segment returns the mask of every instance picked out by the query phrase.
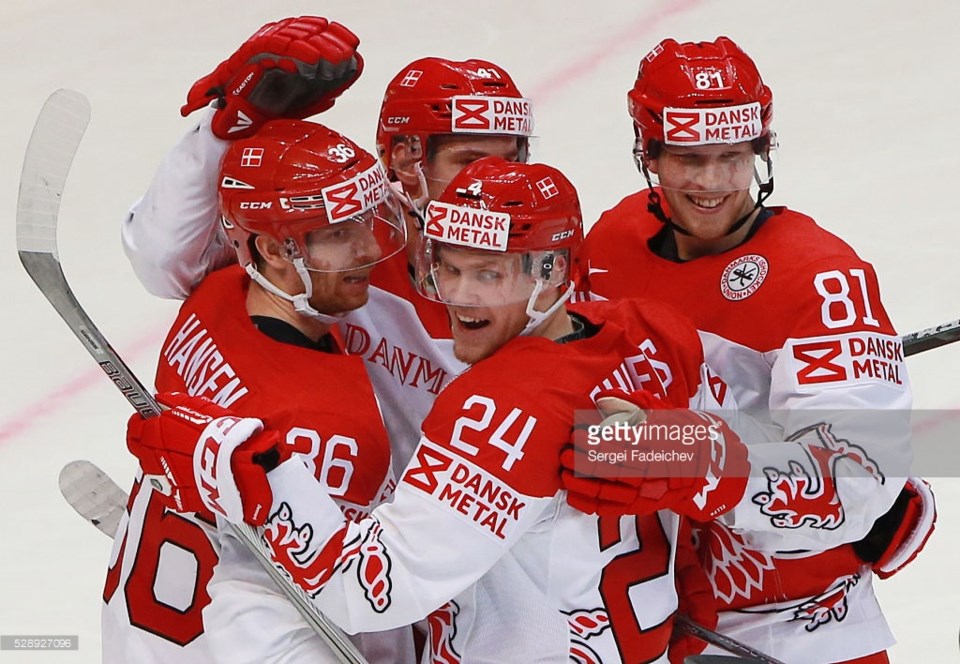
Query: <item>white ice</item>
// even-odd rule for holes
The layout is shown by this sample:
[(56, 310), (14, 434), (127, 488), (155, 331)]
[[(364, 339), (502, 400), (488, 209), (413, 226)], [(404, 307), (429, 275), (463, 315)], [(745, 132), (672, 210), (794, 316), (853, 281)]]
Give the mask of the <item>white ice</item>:
[[(143, 379), (151, 381), (157, 349), (177, 305), (147, 296), (134, 277), (119, 244), (118, 226), (128, 204), (144, 189), (163, 151), (190, 125), (177, 114), (186, 90), (264, 22), (287, 15), (318, 14), (337, 18), (360, 34), (367, 71), (323, 120), (372, 149), (380, 97), (388, 79), (411, 59), (427, 55), (490, 58), (511, 71), (524, 93), (536, 99), (540, 160), (560, 166), (580, 189), (588, 220), (641, 185), (630, 158), (632, 134), (624, 100), (641, 57), (665, 35), (684, 40), (730, 35), (752, 54), (774, 91), (780, 151), (774, 204), (789, 204), (850, 241), (878, 269), (888, 311), (901, 332), (960, 317), (958, 213), (950, 210), (960, 174), (960, 94), (955, 51), (960, 5), (955, 0), (897, 1), (662, 0), (427, 2), (396, 0), (238, 2), (234, 0), (136, 2), (113, 0), (5, 0), (0, 5), (0, 208), (7, 217), (0, 282), (10, 289), (0, 366), (0, 496), (5, 532), (0, 568), (0, 634), (80, 634), (77, 652), (26, 655), (0, 651), (0, 662), (90, 662), (99, 661), (99, 601), (110, 542), (76, 516), (58, 495), (56, 476), (62, 465), (73, 458), (90, 458), (127, 485), (135, 467), (123, 444), (128, 407), (31, 283), (14, 256), (14, 215), (20, 164), (35, 117), (47, 94), (62, 86), (88, 94), (95, 112), (66, 188), (61, 213), (61, 258), (71, 285), (92, 318)], [(957, 661), (960, 586), (952, 552), (960, 545), (960, 480), (934, 478), (940, 509), (939, 528), (920, 561), (894, 579), (877, 585), (899, 643), (891, 653), (895, 663)], [(943, 427), (959, 429), (959, 344), (908, 360), (919, 407), (942, 410)]]

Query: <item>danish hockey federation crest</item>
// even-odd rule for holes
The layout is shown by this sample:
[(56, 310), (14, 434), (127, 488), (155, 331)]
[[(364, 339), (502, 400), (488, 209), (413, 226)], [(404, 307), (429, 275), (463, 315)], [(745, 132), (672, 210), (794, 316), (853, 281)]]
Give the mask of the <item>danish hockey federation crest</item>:
[(761, 286), (768, 273), (768, 262), (764, 257), (754, 254), (739, 257), (726, 266), (723, 272), (720, 285), (723, 296), (727, 299), (733, 301), (738, 301), (750, 296)]

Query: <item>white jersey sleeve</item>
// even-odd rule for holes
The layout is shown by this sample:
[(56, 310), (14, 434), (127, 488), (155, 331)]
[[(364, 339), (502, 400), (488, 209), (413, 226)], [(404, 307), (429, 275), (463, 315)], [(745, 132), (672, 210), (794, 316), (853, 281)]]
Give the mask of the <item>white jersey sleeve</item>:
[[(340, 661), (306, 622), (248, 550), (228, 529), (220, 528), (221, 564), (217, 567), (210, 587), (211, 603), (204, 612), (204, 621), (207, 627), (210, 650), (215, 660), (224, 664), (309, 662), (313, 664), (335, 664)], [(412, 628), (404, 627), (383, 632), (353, 635), (349, 637), (370, 664), (412, 664), (415, 660)]]
[[(769, 397), (770, 409), (759, 426), (780, 434), (776, 437), (743, 436), (748, 446), (751, 471), (745, 496), (735, 509), (719, 519), (742, 535), (753, 548), (774, 552), (802, 549), (821, 550), (863, 538), (870, 530), (875, 521), (889, 509), (902, 489), (912, 461), (910, 415), (912, 399), (902, 355), (889, 363), (898, 370), (897, 381), (861, 377), (844, 385), (824, 387), (814, 383), (810, 389), (797, 378), (807, 367), (796, 359), (809, 349), (846, 345), (867, 335), (860, 334), (812, 339), (791, 339), (773, 356)], [(900, 341), (895, 336), (875, 335), (877, 345), (884, 343), (899, 349)], [(891, 357), (901, 352), (891, 349)]]
[[(379, 631), (416, 623), (476, 582), (503, 556), (524, 532), (543, 519), (552, 520), (560, 504), (558, 497), (540, 498), (519, 495), (467, 459), (457, 459), (424, 481), (447, 482), (441, 476), (470, 473), (496, 497), (500, 509), (483, 514), (464, 499), (455, 510), (444, 500), (402, 481), (391, 503), (377, 507), (371, 516), (356, 523), (346, 521), (332, 499), (302, 464), (290, 460), (268, 475), (274, 497), (274, 513), (261, 531), (274, 560), (308, 593), (317, 607), (348, 633)], [(421, 458), (451, 459), (449, 453), (424, 440), (418, 450)], [(213, 597), (232, 592), (223, 585), (237, 586), (238, 581), (222, 576), (213, 580)]]
[(134, 204), (123, 222), (121, 236), (124, 249), (137, 276), (150, 293), (164, 298), (185, 299), (207, 273), (236, 261), (236, 255), (220, 230), (217, 193), (217, 176), (220, 161), (228, 145), (227, 141), (216, 138), (210, 129), (211, 109), (205, 112), (198, 125), (185, 135), (163, 159), (147, 192)]

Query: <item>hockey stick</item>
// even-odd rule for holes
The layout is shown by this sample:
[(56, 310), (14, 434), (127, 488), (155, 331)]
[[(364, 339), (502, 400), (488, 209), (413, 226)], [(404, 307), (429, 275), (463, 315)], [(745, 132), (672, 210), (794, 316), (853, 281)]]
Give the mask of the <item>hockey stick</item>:
[[(39, 115), (27, 147), (21, 176), (17, 214), (17, 248), (21, 262), (40, 290), (134, 408), (145, 418), (159, 415), (160, 408), (152, 396), (109, 344), (76, 299), (64, 275), (59, 261), (56, 235), (60, 202), (70, 167), (89, 120), (90, 104), (82, 94), (68, 90), (58, 90), (49, 97)], [(250, 551), (304, 618), (344, 664), (364, 664), (364, 659), (349, 640), (311, 604), (302, 590), (284, 577), (271, 563), (255, 530), (245, 525), (231, 527), (232, 531)]]
[(909, 356), (948, 344), (960, 341), (960, 319), (958, 319), (902, 336), (904, 356)]
[(109, 537), (114, 538), (126, 509), (129, 496), (113, 479), (90, 461), (76, 460), (68, 463), (62, 468), (58, 478), (60, 491), (68, 504), (83, 518)]
[(734, 639), (695, 623), (685, 616), (678, 615), (676, 619), (676, 628), (689, 634), (707, 643), (727, 651), (749, 661), (765, 664), (785, 664), (785, 663)]

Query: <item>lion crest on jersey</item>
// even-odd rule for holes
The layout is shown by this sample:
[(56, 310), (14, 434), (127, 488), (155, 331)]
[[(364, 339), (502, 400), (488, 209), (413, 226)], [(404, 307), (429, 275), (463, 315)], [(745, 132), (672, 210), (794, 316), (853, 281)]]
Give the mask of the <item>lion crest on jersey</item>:
[(767, 489), (753, 496), (752, 500), (770, 520), (775, 527), (795, 529), (804, 526), (832, 531), (844, 522), (844, 510), (836, 489), (835, 478), (837, 463), (847, 458), (865, 469), (883, 484), (884, 478), (877, 465), (862, 447), (836, 437), (831, 430), (831, 424), (822, 422), (803, 429), (788, 438), (789, 441), (799, 441), (808, 458), (803, 461), (790, 459), (787, 471), (772, 467), (764, 467), (764, 473), (768, 481)]
[(736, 258), (727, 265), (722, 274), (720, 282), (721, 291), (724, 297), (731, 301), (737, 301), (747, 298), (759, 289), (768, 274), (769, 268), (767, 260), (762, 256), (755, 254), (750, 254)]

